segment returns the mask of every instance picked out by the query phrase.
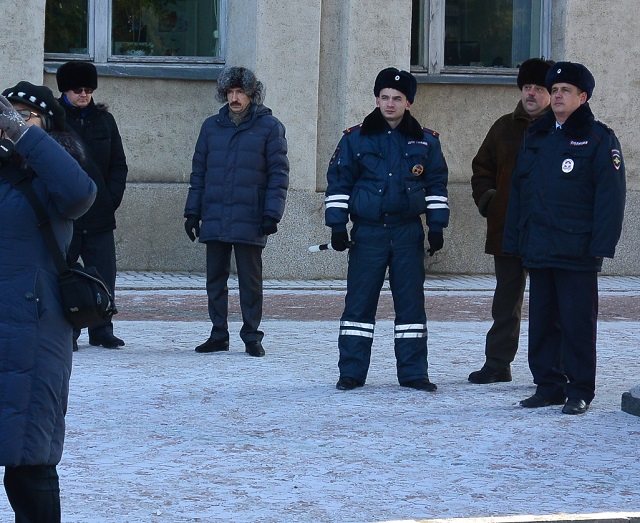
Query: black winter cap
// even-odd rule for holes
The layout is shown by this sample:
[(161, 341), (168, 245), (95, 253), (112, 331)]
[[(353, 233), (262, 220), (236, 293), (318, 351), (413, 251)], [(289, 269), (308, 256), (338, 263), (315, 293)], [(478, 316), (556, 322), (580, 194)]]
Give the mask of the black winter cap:
[(540, 86), (546, 86), (546, 75), (550, 67), (552, 62), (548, 62), (538, 58), (532, 58), (524, 61), (520, 66), (517, 79), (517, 84), (520, 90), (522, 90), (523, 86), (528, 84), (532, 84)]
[(55, 98), (52, 91), (47, 86), (38, 86), (25, 81), (21, 81), (15, 86), (4, 90), (2, 93), (8, 100), (22, 103), (37, 110), (40, 114), (45, 116), (51, 123), (51, 125), (43, 125), (46, 131), (56, 130), (61, 131), (65, 129), (66, 117), (64, 110)]
[(587, 93), (587, 100), (590, 99), (595, 87), (595, 80), (591, 72), (583, 65), (579, 63), (567, 62), (556, 62), (549, 70), (546, 76), (546, 82), (547, 90), (551, 93), (552, 86), (557, 83), (567, 83), (575, 86)]
[(417, 88), (417, 82), (415, 77), (409, 72), (395, 68), (386, 68), (379, 72), (375, 81), (374, 88), (374, 94), (377, 98), (381, 90), (387, 88), (391, 88), (402, 92), (410, 103), (413, 103)]
[(63, 93), (70, 90), (82, 87), (86, 87), (95, 90), (98, 86), (97, 71), (94, 65), (89, 62), (75, 61), (71, 61), (63, 64), (57, 71), (56, 78), (59, 91)]

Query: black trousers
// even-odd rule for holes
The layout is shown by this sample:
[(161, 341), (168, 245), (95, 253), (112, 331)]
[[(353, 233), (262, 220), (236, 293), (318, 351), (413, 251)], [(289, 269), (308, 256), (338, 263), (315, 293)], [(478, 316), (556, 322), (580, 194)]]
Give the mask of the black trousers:
[(264, 333), (258, 329), (262, 318), (263, 302), (262, 247), (254, 245), (213, 241), (206, 244), (207, 283), (208, 307), (209, 315), (212, 322), (211, 339), (218, 341), (229, 339), (228, 322), (228, 281), (230, 270), (231, 251), (234, 251), (238, 277), (240, 305), (243, 321), (240, 336), (244, 343), (262, 341)]
[(15, 523), (60, 523), (61, 517), (59, 481), (55, 464), (50, 466), (31, 466), (5, 467), (4, 484), (8, 499), (15, 514)]
[[(68, 252), (68, 257), (71, 262), (76, 262), (80, 257), (85, 266), (92, 266), (96, 268), (104, 280), (115, 300), (116, 264), (116, 259), (114, 235), (113, 231), (106, 231), (101, 233), (89, 234), (74, 234)], [(90, 335), (106, 333), (113, 334), (113, 325), (111, 320), (100, 325), (88, 329)], [(81, 331), (77, 330), (73, 332), (76, 340), (79, 336)]]
[(598, 303), (597, 273), (550, 268), (548, 269), (530, 269), (529, 326), (529, 365), (537, 388), (537, 392), (547, 397), (564, 395), (571, 399), (583, 399), (587, 404), (593, 400), (595, 393), (596, 365), (596, 346)]
[(492, 312), (493, 324), (486, 336), (485, 351), (487, 365), (494, 369), (502, 369), (508, 367), (514, 359), (518, 349), (520, 331), (522, 307), (527, 275), (527, 269), (522, 266), (521, 259), (517, 257), (494, 256), (494, 261), (496, 280), (496, 285), (492, 305)]

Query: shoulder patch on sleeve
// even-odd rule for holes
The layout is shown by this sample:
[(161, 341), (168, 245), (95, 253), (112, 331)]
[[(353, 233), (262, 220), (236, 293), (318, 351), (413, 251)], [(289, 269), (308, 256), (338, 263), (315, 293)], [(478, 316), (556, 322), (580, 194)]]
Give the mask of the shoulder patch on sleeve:
[(354, 126), (344, 130), (343, 133), (344, 134), (349, 134), (359, 129), (361, 129), (360, 128), (362, 124), (358, 124)]
[(335, 150), (330, 160), (329, 164), (332, 165), (333, 165), (338, 157), (340, 150), (340, 146), (338, 145)]
[(436, 131), (423, 127), (422, 130), (425, 134), (428, 134), (436, 138), (439, 138), (439, 133)]
[(611, 152), (612, 161), (613, 165), (616, 170), (619, 170), (622, 164), (622, 156), (620, 150), (616, 149), (612, 149)]

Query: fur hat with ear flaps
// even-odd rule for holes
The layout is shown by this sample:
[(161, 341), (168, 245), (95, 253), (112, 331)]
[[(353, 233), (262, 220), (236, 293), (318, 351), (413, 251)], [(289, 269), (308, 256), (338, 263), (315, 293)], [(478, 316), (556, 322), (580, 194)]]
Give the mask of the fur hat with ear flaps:
[(227, 91), (233, 88), (241, 88), (250, 99), (253, 104), (258, 105), (263, 103), (265, 95), (265, 88), (262, 82), (258, 81), (254, 73), (249, 69), (242, 67), (225, 67), (218, 77), (216, 99), (222, 103), (227, 102)]

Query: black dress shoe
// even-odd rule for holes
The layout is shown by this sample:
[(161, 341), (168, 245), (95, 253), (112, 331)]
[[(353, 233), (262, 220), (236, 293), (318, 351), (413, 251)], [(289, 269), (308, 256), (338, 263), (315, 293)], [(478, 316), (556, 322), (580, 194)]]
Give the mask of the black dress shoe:
[(336, 388), (339, 390), (352, 390), (359, 387), (363, 387), (363, 383), (360, 382), (352, 378), (348, 377), (341, 377), (336, 384)]
[(206, 353), (224, 351), (229, 351), (229, 340), (213, 340), (210, 338), (203, 343), (204, 344), (198, 345), (194, 350), (199, 353)]
[(256, 357), (261, 357), (265, 355), (265, 352), (261, 342), (258, 341), (254, 342), (249, 342), (245, 344), (245, 351), (250, 355)]
[(420, 390), (432, 392), (437, 390), (437, 386), (426, 378), (421, 378), (423, 379), (419, 379), (406, 382), (400, 383), (401, 386), (415, 389)]
[(126, 345), (124, 341), (110, 333), (103, 333), (99, 334), (89, 335), (89, 344), (93, 346), (101, 346), (107, 348), (117, 348)]
[(477, 384), (486, 384), (498, 382), (512, 382), (512, 377), (510, 367), (499, 369), (495, 369), (485, 364), (480, 370), (471, 373), (468, 378), (469, 382)]
[(562, 410), (562, 413), (567, 414), (575, 415), (584, 413), (588, 410), (589, 406), (584, 400), (580, 399), (571, 399), (570, 397), (567, 401)]
[(552, 405), (561, 405), (565, 403), (566, 398), (563, 396), (546, 397), (536, 392), (534, 395), (524, 400), (520, 401), (520, 406), (527, 408), (535, 408), (546, 407)]

